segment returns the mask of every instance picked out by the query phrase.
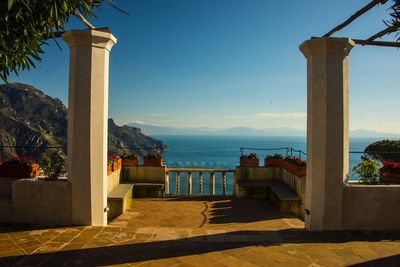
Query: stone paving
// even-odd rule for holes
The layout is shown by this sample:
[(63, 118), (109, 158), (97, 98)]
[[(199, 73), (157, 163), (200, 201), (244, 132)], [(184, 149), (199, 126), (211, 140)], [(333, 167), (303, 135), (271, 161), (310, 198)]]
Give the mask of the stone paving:
[(70, 227), (58, 228), (18, 226), (0, 226), (0, 266), (365, 266), (400, 266), (400, 233), (338, 232), (311, 233), (304, 230), (304, 223), (297, 218), (277, 214), (267, 200), (263, 199), (207, 198), (203, 197), (180, 197), (160, 199), (135, 199), (129, 211), (110, 223), (108, 227)]

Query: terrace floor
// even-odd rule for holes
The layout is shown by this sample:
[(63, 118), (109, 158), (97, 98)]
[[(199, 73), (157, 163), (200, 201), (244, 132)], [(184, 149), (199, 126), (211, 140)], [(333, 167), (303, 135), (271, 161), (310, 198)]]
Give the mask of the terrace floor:
[(57, 228), (12, 226), (0, 226), (0, 266), (140, 266), (352, 266), (360, 266), (367, 263), (371, 266), (400, 266), (400, 233), (338, 232), (313, 233), (305, 231), (303, 221), (290, 216), (283, 216), (276, 213), (266, 199), (250, 199), (190, 197), (159, 199), (135, 199), (129, 211), (110, 223), (108, 227), (75, 227)]

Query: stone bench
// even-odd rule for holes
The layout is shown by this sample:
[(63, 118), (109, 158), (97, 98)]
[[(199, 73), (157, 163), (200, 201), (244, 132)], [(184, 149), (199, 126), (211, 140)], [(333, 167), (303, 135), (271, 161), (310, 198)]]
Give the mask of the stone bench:
[(270, 188), (271, 182), (239, 182), (237, 183), (238, 189), (238, 197), (269, 197), (270, 193)]
[(111, 220), (117, 217), (127, 210), (131, 203), (132, 199), (133, 184), (119, 184), (116, 188), (109, 193), (107, 199), (108, 209), (109, 207), (108, 214), (108, 219)]
[(151, 198), (163, 197), (164, 195), (164, 189), (165, 185), (162, 183), (133, 183), (133, 197), (142, 198), (150, 197)]
[(282, 183), (278, 183), (270, 185), (270, 200), (279, 211), (281, 213), (294, 213), (296, 216), (303, 217), (302, 212), (303, 214), (302, 207), (302, 199), (287, 186)]
[(302, 200), (300, 196), (295, 193), (286, 185), (280, 182), (239, 182), (237, 184), (239, 193), (238, 197), (266, 197), (270, 199), (274, 206), (278, 209), (280, 213), (294, 213), (297, 217), (303, 218)]

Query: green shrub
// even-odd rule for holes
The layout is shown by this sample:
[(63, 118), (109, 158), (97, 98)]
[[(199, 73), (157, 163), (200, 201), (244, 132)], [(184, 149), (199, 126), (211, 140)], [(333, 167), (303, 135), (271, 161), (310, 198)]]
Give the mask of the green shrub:
[(357, 176), (359, 177), (359, 181), (360, 183), (369, 184), (378, 184), (379, 172), (378, 164), (376, 161), (369, 159), (365, 157), (362, 157), (362, 161), (354, 167), (352, 171), (353, 175)]
[(52, 180), (57, 180), (57, 179), (60, 175), (64, 167), (65, 163), (65, 162), (62, 156), (57, 152), (50, 153), (44, 152), (46, 153), (42, 153), (40, 159), (39, 164), (44, 173), (47, 177), (47, 179)]

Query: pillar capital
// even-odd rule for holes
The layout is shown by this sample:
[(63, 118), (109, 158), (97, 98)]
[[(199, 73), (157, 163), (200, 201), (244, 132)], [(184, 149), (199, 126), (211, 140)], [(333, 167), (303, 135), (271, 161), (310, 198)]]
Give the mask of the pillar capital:
[(116, 44), (117, 40), (108, 30), (107, 28), (99, 30), (93, 30), (89, 29), (85, 30), (72, 30), (65, 32), (62, 36), (63, 40), (67, 43), (70, 49), (77, 47), (88, 46), (106, 49), (110, 51), (113, 45)]
[(354, 41), (348, 38), (341, 38), (323, 37), (321, 38), (311, 39), (303, 42), (300, 46), (300, 50), (306, 58), (308, 58), (314, 55), (333, 54), (337, 55), (341, 53), (344, 57), (348, 55), (351, 50), (355, 45)]

